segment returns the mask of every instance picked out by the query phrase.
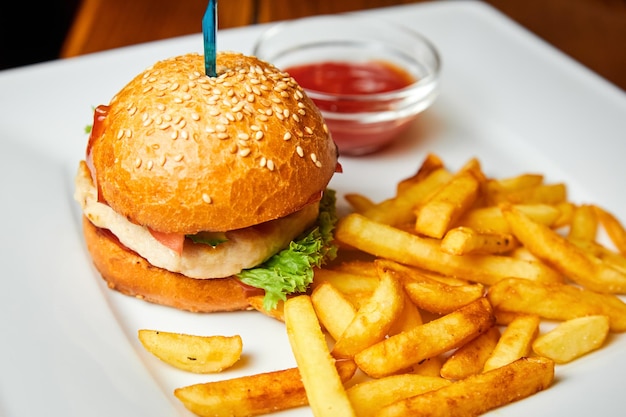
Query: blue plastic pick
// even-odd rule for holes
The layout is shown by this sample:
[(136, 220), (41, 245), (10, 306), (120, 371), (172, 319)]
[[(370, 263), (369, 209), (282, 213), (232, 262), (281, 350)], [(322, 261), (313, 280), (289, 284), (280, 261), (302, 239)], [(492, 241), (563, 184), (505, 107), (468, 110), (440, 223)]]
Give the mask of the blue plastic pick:
[(205, 72), (208, 77), (217, 77), (216, 68), (216, 43), (217, 21), (217, 0), (209, 0), (208, 5), (202, 20), (202, 25), (204, 44)]

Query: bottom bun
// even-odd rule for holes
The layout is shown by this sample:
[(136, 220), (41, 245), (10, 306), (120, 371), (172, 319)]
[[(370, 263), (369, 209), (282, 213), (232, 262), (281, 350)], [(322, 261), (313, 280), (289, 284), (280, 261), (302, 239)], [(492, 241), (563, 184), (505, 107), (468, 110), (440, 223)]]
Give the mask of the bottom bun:
[(135, 253), (123, 247), (112, 234), (93, 225), (87, 218), (83, 216), (83, 232), (85, 237), (87, 248), (91, 255), (94, 264), (110, 288), (127, 295), (132, 296), (154, 303), (194, 312), (210, 312), (243, 310), (251, 308), (246, 296), (246, 290), (233, 278), (205, 279), (194, 279), (150, 265), (146, 260)]

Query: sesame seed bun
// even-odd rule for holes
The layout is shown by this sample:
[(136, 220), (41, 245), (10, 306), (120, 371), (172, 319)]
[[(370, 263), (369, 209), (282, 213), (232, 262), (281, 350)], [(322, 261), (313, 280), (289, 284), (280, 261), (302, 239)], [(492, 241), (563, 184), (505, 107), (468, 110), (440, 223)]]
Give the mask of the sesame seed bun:
[[(314, 224), (319, 211), (319, 201), (337, 167), (337, 149), (318, 109), (288, 74), (257, 58), (230, 52), (217, 54), (217, 77), (207, 77), (204, 72), (204, 56), (196, 54), (187, 54), (158, 62), (134, 78), (113, 97), (109, 104), (96, 109), (85, 161), (81, 161), (76, 179), (75, 197), (83, 211), (83, 233), (94, 264), (111, 289), (152, 302), (195, 312), (231, 311), (249, 308), (245, 286), (234, 277), (243, 269), (252, 268), (284, 248)], [(226, 240), (217, 244), (195, 241), (199, 237), (224, 236)], [(178, 245), (165, 242), (173, 237)]]
[(256, 58), (237, 53), (223, 52), (217, 55), (217, 78), (204, 75), (204, 57), (197, 54), (187, 54), (158, 62), (131, 80), (111, 101), (104, 111), (102, 123), (90, 145), (90, 157), (102, 200), (132, 222), (160, 232), (193, 234), (202, 231), (225, 231), (243, 228), (288, 215), (319, 199), (336, 169), (337, 150), (318, 109), (289, 75)]
[(83, 221), (83, 234), (94, 264), (110, 288), (118, 291), (126, 295), (133, 296), (154, 303), (173, 307), (178, 309), (206, 313), (220, 311), (231, 311), (248, 309), (250, 307), (243, 287), (234, 278), (227, 278), (204, 280), (194, 279), (153, 266), (143, 258), (119, 244), (114, 235), (104, 229), (97, 228), (84, 216)]

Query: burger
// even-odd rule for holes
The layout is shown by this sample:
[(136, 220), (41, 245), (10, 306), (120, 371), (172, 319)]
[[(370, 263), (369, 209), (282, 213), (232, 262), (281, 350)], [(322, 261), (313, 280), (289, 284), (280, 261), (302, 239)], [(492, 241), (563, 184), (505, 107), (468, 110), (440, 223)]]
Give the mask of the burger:
[(234, 311), (250, 308), (249, 296), (264, 294), (264, 308), (271, 309), (290, 294), (305, 291), (313, 278), (313, 268), (335, 257), (332, 235), (335, 220), (334, 193), (327, 185), (338, 168), (338, 152), (320, 112), (293, 78), (272, 65), (254, 57), (232, 52), (219, 52), (216, 58), (217, 75), (209, 78), (204, 71), (204, 57), (199, 54), (186, 54), (157, 62), (135, 77), (106, 104), (95, 108), (84, 160), (80, 161), (75, 183), (75, 197), (82, 209), (82, 227), (87, 249), (95, 266), (110, 288), (150, 302), (196, 312)]

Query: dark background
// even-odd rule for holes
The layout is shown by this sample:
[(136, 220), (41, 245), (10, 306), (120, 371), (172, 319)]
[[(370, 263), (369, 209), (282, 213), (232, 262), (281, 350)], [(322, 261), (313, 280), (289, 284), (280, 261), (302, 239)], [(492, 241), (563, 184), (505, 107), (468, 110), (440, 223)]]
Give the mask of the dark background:
[(58, 57), (62, 43), (80, 0), (51, 0), (43, 1), (39, 0), (35, 2), (20, 1), (11, 3), (3, 2), (2, 9), (0, 13), (0, 70), (54, 59)]
[[(626, 0), (483, 0), (546, 41), (626, 91)], [(72, 51), (74, 55), (175, 36), (200, 32), (200, 24), (190, 25), (190, 15), (194, 18), (203, 13), (209, 0), (90, 0), (92, 22), (77, 48)], [(59, 58), (66, 35), (82, 0), (34, 0), (34, 2), (4, 2), (0, 17), (0, 70)], [(323, 13), (329, 13), (430, 0), (220, 0), (218, 4), (220, 28), (234, 27)]]

